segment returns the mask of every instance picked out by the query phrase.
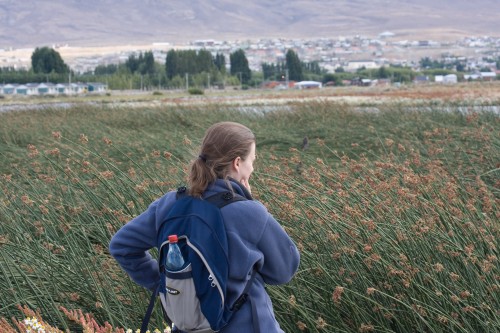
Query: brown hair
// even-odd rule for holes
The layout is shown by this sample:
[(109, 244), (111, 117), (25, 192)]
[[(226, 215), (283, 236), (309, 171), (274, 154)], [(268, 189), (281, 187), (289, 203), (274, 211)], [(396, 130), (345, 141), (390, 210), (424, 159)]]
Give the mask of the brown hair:
[(250, 129), (238, 123), (232, 122), (221, 122), (215, 124), (208, 128), (202, 141), (201, 147), (199, 155), (191, 164), (189, 178), (189, 191), (192, 196), (201, 197), (202, 194), (211, 183), (215, 182), (219, 178), (227, 180), (231, 164), (235, 158), (239, 157), (244, 160), (250, 154), (251, 144), (255, 142), (255, 136)]

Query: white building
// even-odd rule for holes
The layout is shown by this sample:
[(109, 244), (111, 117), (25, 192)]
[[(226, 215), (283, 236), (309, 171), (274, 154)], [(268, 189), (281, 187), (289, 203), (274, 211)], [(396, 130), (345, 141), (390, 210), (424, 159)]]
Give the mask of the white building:
[(322, 88), (322, 84), (321, 82), (311, 81), (299, 81), (301, 82), (297, 82), (294, 84), (294, 88), (299, 89), (317, 89)]
[(102, 83), (60, 83), (56, 84), (50, 83), (28, 83), (26, 84), (0, 84), (0, 95), (47, 95), (70, 94), (93, 93), (104, 93), (108, 88), (106, 84)]
[(349, 71), (355, 71), (362, 68), (371, 69), (379, 68), (375, 61), (367, 60), (363, 60), (359, 61), (349, 61), (346, 70)]

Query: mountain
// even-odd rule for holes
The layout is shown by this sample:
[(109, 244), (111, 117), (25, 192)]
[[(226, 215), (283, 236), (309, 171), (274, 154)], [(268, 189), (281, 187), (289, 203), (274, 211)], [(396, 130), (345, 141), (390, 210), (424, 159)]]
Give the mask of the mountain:
[(135, 44), (158, 42), (176, 43), (199, 39), (226, 40), (268, 38), (312, 38), (362, 35), (376, 36), (386, 30), (408, 39), (457, 39), (465, 36), (488, 35), (497, 37), (500, 33), (500, 0), (309, 0), (242, 1), (222, 0), (145, 0), (138, 1), (126, 0), (60, 0), (46, 1), (24, 0), (1, 0), (0, 5), (0, 49), (10, 47), (31, 47), (58, 44), (68, 44), (74, 46), (93, 46)]

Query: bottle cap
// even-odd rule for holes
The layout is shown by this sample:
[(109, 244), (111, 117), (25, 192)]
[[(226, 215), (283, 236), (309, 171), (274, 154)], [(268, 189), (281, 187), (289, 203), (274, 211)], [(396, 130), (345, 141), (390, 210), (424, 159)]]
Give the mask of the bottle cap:
[(178, 241), (178, 236), (174, 234), (175, 235), (169, 235), (168, 237), (169, 243), (177, 243)]

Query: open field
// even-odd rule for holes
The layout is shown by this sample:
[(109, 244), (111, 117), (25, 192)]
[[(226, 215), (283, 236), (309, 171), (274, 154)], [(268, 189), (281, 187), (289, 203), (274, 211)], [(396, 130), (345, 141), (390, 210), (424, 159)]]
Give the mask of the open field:
[[(149, 299), (148, 292), (133, 284), (110, 257), (106, 247), (113, 233), (161, 194), (185, 183), (186, 165), (197, 153), (196, 148), (207, 126), (221, 120), (239, 121), (253, 129), (257, 137), (257, 160), (251, 182), (255, 198), (262, 200), (296, 242), (301, 252), (301, 265), (295, 278), (287, 286), (268, 286), (279, 322), (287, 332), (498, 332), (500, 328), (500, 271), (498, 262), (500, 243), (500, 115), (500, 91), (498, 83), (390, 88), (339, 88), (310, 91), (213, 91), (201, 96), (189, 96), (184, 92), (150, 93), (37, 99), (1, 99), (0, 107), (22, 105), (22, 112), (0, 112), (0, 187), (0, 319), (0, 332), (23, 332), (23, 323), (13, 323), (33, 314), (22, 314), (17, 305), (40, 311), (38, 319), (60, 329), (78, 333), (91, 328), (96, 332), (122, 332), (119, 328), (138, 328)], [(156, 308), (154, 326), (162, 328), (161, 314)]]
[(355, 106), (367, 106), (388, 103), (427, 103), (431, 102), (439, 104), (446, 103), (481, 106), (485, 105), (500, 106), (500, 81), (478, 83), (462, 83), (453, 85), (431, 84), (416, 86), (412, 85), (397, 87), (386, 86), (364, 87), (343, 87), (325, 88), (317, 90), (276, 90), (264, 89), (240, 90), (236, 87), (223, 90), (206, 90), (202, 96), (190, 96), (185, 90), (165, 90), (153, 92), (133, 90), (129, 91), (120, 91), (114, 90), (105, 95), (94, 94), (65, 96), (11, 96), (7, 95), (0, 99), (0, 112), (46, 108), (56, 108), (91, 104), (131, 107), (154, 107), (188, 105), (221, 104), (230, 106), (247, 105), (264, 105), (285, 104), (294, 102), (325, 101), (344, 103)]

